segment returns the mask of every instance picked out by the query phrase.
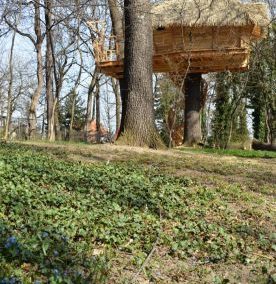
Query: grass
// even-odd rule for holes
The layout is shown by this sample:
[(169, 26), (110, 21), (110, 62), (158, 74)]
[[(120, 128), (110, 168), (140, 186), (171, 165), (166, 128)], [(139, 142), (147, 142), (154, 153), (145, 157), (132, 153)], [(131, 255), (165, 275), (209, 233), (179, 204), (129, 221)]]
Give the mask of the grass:
[(172, 151), (157, 151), (108, 145), (54, 144), (28, 142), (24, 144), (0, 144), (0, 279), (0, 283), (129, 283), (193, 283), (274, 283), (273, 260), (275, 253), (275, 212), (274, 207), (275, 185), (275, 159), (241, 159), (237, 157), (206, 154), (202, 152)]
[(191, 151), (197, 153), (212, 154), (223, 155), (239, 157), (246, 158), (265, 158), (269, 159), (276, 158), (276, 152), (272, 151), (249, 150), (233, 149), (224, 149), (204, 148), (187, 148), (178, 148), (182, 151)]

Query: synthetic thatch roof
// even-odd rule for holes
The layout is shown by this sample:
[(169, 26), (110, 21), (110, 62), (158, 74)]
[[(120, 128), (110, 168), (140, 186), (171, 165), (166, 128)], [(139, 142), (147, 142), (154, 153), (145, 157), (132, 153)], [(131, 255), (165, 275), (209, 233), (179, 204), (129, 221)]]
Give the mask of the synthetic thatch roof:
[(153, 14), (153, 23), (155, 28), (161, 26), (165, 27), (174, 26), (241, 26), (255, 24), (262, 27), (269, 25), (269, 13), (267, 5), (263, 3), (244, 4), (237, 0), (164, 0), (153, 6), (152, 12)]

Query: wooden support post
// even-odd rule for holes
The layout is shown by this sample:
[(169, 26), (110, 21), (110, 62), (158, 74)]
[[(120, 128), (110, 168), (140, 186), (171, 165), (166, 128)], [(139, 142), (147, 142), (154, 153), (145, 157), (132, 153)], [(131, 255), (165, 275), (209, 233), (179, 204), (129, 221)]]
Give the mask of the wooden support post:
[(188, 146), (192, 146), (200, 142), (202, 137), (201, 130), (200, 118), (201, 102), (201, 94), (202, 96), (201, 87), (201, 82), (202, 78), (201, 74), (188, 74), (185, 80), (184, 88), (185, 100), (185, 111), (184, 134), (184, 144)]

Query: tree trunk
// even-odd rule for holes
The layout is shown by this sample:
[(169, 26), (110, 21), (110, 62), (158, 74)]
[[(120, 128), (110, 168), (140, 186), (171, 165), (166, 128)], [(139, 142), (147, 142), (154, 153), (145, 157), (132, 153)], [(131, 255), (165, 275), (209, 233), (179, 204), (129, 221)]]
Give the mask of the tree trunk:
[(123, 132), (124, 132), (125, 128), (125, 123), (127, 108), (128, 96), (128, 92), (127, 90), (125, 78), (120, 78), (122, 79), (119, 79), (120, 88), (121, 104), (121, 118), (120, 125), (119, 134)]
[(97, 82), (100, 80), (98, 71), (96, 68), (95, 70), (89, 86), (88, 95), (87, 105), (86, 116), (86, 132), (85, 134), (87, 143), (89, 140), (89, 129), (91, 121), (93, 121), (95, 118), (95, 91), (99, 83)]
[(95, 97), (96, 101), (96, 129), (97, 133), (96, 138), (97, 143), (100, 143), (101, 141), (101, 123), (100, 104), (100, 94), (99, 81), (97, 81), (96, 84), (96, 93)]
[(47, 110), (47, 101), (45, 97), (44, 109), (43, 110), (42, 123), (41, 136), (43, 140), (46, 136), (46, 126)]
[(201, 74), (188, 74), (185, 80), (184, 93), (185, 91), (185, 109), (184, 140), (184, 144), (188, 146), (192, 146), (200, 142), (202, 137), (201, 131), (200, 116), (202, 95), (201, 88)]
[(56, 103), (54, 102), (52, 86), (53, 84), (53, 73), (52, 75), (53, 67), (53, 58), (52, 54), (51, 37), (52, 20), (51, 11), (51, 1), (49, 0), (45, 0), (45, 12), (46, 34), (46, 42), (47, 40), (46, 47), (46, 87), (47, 109), (47, 122), (48, 140), (51, 141), (55, 141), (55, 125), (54, 121), (55, 121), (54, 117), (55, 107)]
[(72, 98), (71, 115), (70, 120), (69, 131), (68, 136), (69, 134), (68, 140), (71, 141), (72, 139), (73, 128), (74, 122), (75, 110), (76, 106), (75, 103), (76, 105), (77, 94), (75, 88), (72, 92)]
[(62, 140), (62, 133), (60, 123), (60, 116), (59, 118), (60, 112), (60, 104), (58, 100), (57, 99), (57, 104), (55, 110), (55, 112), (54, 116), (55, 116), (54, 122), (55, 126), (55, 140), (60, 141)]
[(40, 45), (37, 50), (37, 86), (33, 96), (32, 95), (31, 102), (29, 111), (28, 122), (29, 126), (28, 133), (29, 139), (34, 139), (36, 134), (37, 120), (36, 115), (36, 111), (39, 99), (42, 91), (43, 83), (43, 67), (42, 60), (43, 62), (42, 56), (41, 45)]
[(80, 51), (81, 62), (77, 79), (75, 83), (74, 87), (72, 91), (72, 99), (71, 116), (70, 120), (69, 135), (69, 140), (71, 140), (71, 137), (73, 132), (73, 128), (75, 115), (76, 104), (77, 96), (78, 96), (77, 89), (79, 85), (81, 79), (83, 63), (82, 57), (82, 53)]
[[(122, 13), (118, 7), (118, 1), (116, 0), (108, 0), (108, 1), (110, 12), (112, 23), (113, 32), (116, 37), (119, 51), (118, 57), (118, 61), (124, 58), (124, 34), (123, 17)], [(119, 80), (121, 99), (121, 103), (122, 107), (121, 114), (120, 129), (118, 130), (118, 134), (122, 132), (124, 132), (125, 122), (126, 113), (127, 97), (125, 78), (124, 78), (119, 79)]]
[(40, 7), (40, 0), (34, 2), (35, 14), (34, 22), (34, 26), (36, 37), (36, 41), (35, 45), (37, 62), (37, 67), (36, 71), (37, 75), (37, 86), (33, 96), (32, 95), (31, 102), (29, 111), (28, 122), (29, 126), (28, 133), (29, 139), (33, 139), (35, 137), (37, 124), (36, 111), (39, 99), (40, 98), (43, 86), (43, 62), (42, 49), (42, 45), (44, 38), (41, 31)]
[(92, 118), (93, 107), (94, 91), (94, 85), (95, 87), (94, 80), (94, 76), (93, 76), (90, 83), (88, 91), (87, 101), (86, 116), (86, 126), (88, 130), (88, 126)]
[[(60, 122), (60, 95), (62, 90), (64, 77), (65, 76), (64, 69), (65, 68), (61, 67), (59, 76), (54, 76), (55, 78), (55, 96), (53, 93), (52, 95), (54, 98), (55, 104), (55, 108), (53, 108), (52, 112), (52, 116), (54, 116), (53, 122), (54, 124), (54, 131), (55, 139), (53, 140), (58, 140), (58, 141), (62, 140), (62, 136)], [(53, 54), (53, 46), (51, 46), (51, 50)], [(52, 53), (53, 60), (54, 62), (54, 57)]]
[(123, 44), (124, 37), (123, 18), (122, 12), (119, 8), (119, 5), (117, 0), (108, 0), (108, 2), (110, 13), (112, 24), (113, 32), (116, 37), (118, 49), (119, 51), (118, 57), (119, 60), (123, 58), (124, 56), (124, 42)]
[(113, 78), (112, 79), (112, 85), (113, 91), (115, 95), (116, 113), (116, 129), (115, 140), (117, 136), (120, 128), (121, 110), (121, 103), (120, 90), (119, 81), (118, 81)]
[(93, 97), (93, 103), (92, 116), (92, 120), (93, 122), (96, 118), (96, 92), (95, 90), (95, 95)]
[(4, 132), (4, 140), (8, 140), (9, 136), (9, 132), (11, 123), (12, 111), (12, 97), (13, 79), (14, 79), (13, 72), (13, 59), (14, 47), (15, 43), (16, 31), (14, 31), (12, 38), (11, 49), (10, 49), (9, 68), (9, 79), (8, 88), (7, 107), (7, 111), (5, 127)]
[(272, 138), (271, 144), (273, 148), (276, 148), (276, 134), (275, 132)]
[(116, 113), (116, 131), (118, 134), (118, 132), (120, 128), (121, 111), (121, 101), (120, 92), (117, 87), (117, 89), (115, 93)]
[(145, 146), (155, 148), (162, 145), (162, 143), (155, 126), (152, 75), (152, 62), (153, 42), (151, 16), (148, 12), (151, 6), (147, 0), (125, 0), (124, 4), (125, 10), (125, 62), (124, 66), (125, 92), (127, 96), (126, 109), (124, 128), (120, 135), (119, 139), (122, 143), (135, 146)]

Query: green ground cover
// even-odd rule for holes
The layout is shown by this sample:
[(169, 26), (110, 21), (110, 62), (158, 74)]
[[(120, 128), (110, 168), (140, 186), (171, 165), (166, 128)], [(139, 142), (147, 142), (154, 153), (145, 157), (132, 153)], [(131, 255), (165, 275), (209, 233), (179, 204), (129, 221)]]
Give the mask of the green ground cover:
[[(214, 154), (232, 156), (248, 158), (268, 158), (266, 159), (276, 158), (276, 153), (275, 151), (271, 151), (251, 150), (231, 149), (225, 149), (205, 148), (193, 148), (195, 149), (188, 148), (188, 151), (191, 151), (197, 153), (201, 153)], [(183, 151), (187, 151), (187, 148), (179, 148)]]
[[(178, 151), (146, 152), (113, 146), (63, 145), (37, 144), (0, 144), (0, 283), (165, 283), (275, 283), (273, 262), (276, 248), (274, 188), (275, 174), (273, 168), (274, 158), (269, 165), (265, 159), (251, 164), (247, 161), (222, 160), (218, 157), (212, 160), (198, 153), (186, 154)], [(255, 171), (262, 171), (261, 175), (269, 175), (260, 185), (253, 182), (258, 176)], [(227, 180), (231, 175), (236, 175), (238, 180)]]

